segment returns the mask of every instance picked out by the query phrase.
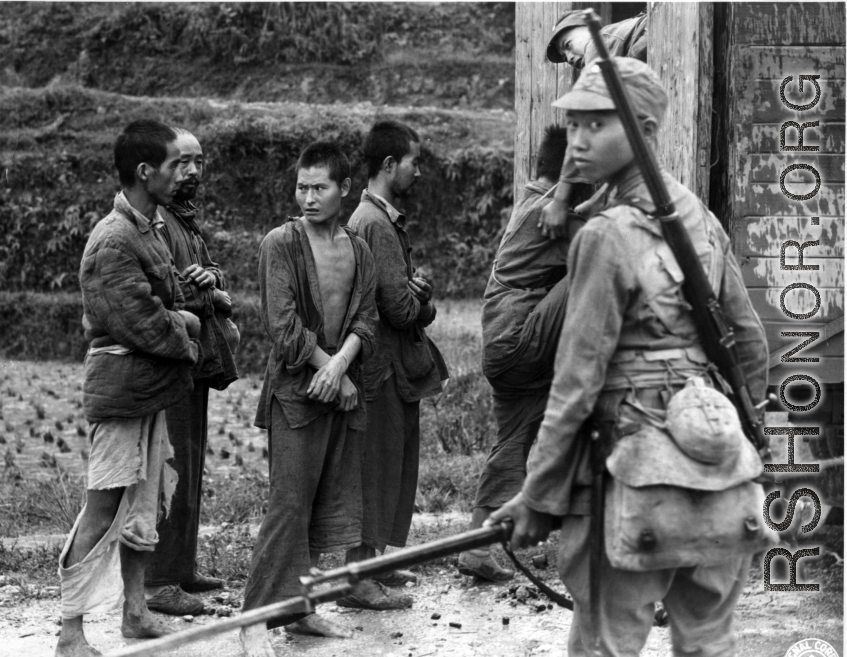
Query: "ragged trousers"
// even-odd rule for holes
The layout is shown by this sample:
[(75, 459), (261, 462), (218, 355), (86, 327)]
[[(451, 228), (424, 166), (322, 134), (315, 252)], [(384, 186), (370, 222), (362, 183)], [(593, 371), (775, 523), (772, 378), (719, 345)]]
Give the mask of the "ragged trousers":
[[(359, 432), (348, 428), (346, 412), (332, 411), (321, 415), (304, 427), (291, 428), (278, 401), (274, 398), (271, 404), (271, 427), (269, 432), (270, 488), (267, 510), (254, 545), (243, 607), (245, 611), (300, 595), (299, 576), (309, 574), (311, 553), (345, 551), (361, 544), (362, 516), (361, 475), (359, 461)], [(299, 613), (269, 622), (268, 629), (293, 622), (306, 615)]]

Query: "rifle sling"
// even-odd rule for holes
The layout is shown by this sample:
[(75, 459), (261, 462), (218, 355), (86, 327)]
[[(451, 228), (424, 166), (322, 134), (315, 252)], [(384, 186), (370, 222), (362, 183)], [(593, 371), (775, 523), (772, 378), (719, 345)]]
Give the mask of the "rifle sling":
[[(527, 567), (522, 564), (512, 550), (507, 541), (503, 541), (502, 544), (504, 550), (516, 568), (534, 584), (546, 597), (558, 605), (570, 610), (574, 610), (574, 604), (573, 600), (559, 593), (547, 585), (530, 571)], [(668, 625), (668, 612), (663, 608), (657, 608), (654, 614), (653, 626), (662, 627)]]
[(504, 550), (516, 568), (534, 584), (545, 596), (558, 605), (570, 610), (574, 610), (574, 601), (568, 598), (554, 590), (546, 584), (535, 575), (525, 566), (521, 563), (513, 552), (507, 541), (503, 541), (502, 544)]

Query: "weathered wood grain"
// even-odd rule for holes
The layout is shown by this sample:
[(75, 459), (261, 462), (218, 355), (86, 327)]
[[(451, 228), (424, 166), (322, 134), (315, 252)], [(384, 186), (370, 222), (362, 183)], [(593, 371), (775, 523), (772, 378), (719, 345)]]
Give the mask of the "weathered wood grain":
[[(794, 320), (784, 314), (780, 308), (780, 296), (784, 288), (772, 288), (764, 289), (758, 288), (749, 290), (750, 299), (759, 316), (763, 321), (768, 320), (778, 321), (784, 330), (806, 330), (804, 327), (813, 323), (827, 322), (842, 316), (844, 300), (843, 288), (820, 289), (821, 303), (820, 308), (816, 314), (807, 320)], [(812, 292), (804, 288), (798, 288), (787, 293), (785, 302), (788, 310), (797, 314), (809, 312), (815, 307), (815, 300)]]
[[(836, 122), (844, 118), (845, 111), (844, 88), (845, 84), (843, 79), (820, 80), (821, 96), (817, 104), (811, 109), (801, 112), (794, 111), (782, 103), (779, 92), (781, 80), (766, 80), (756, 79), (749, 82), (738, 91), (745, 93), (746, 101), (755, 112), (755, 122), (780, 122), (786, 120), (819, 120)], [(786, 93), (786, 99), (797, 104), (810, 101), (814, 97), (813, 93), (809, 98), (796, 96), (793, 100), (790, 93)]]
[(713, 9), (711, 3), (660, 2), (650, 4), (648, 31), (650, 37), (648, 49), (648, 63), (660, 76), (669, 99), (669, 105), (658, 141), (657, 158), (661, 165), (707, 203), (709, 196), (709, 174), (711, 135), (713, 60), (712, 47)]
[(813, 322), (809, 320), (802, 322), (797, 322), (796, 326), (787, 326), (783, 321), (769, 320), (761, 320), (768, 340), (770, 353), (782, 355), (799, 343), (802, 339), (794, 337), (786, 337), (781, 334), (787, 331), (816, 331), (821, 332), (822, 336), (820, 340), (796, 355), (803, 357), (810, 356), (844, 356), (844, 349), (843, 332), (823, 340), (823, 334), (826, 329), (827, 323)]
[[(822, 218), (817, 225), (812, 225), (811, 217), (781, 217), (744, 217), (736, 225), (733, 237), (737, 254), (742, 258), (748, 256), (779, 256), (784, 241), (792, 240), (801, 244), (810, 241), (819, 240), (819, 246), (805, 248), (805, 254), (820, 257), (844, 258), (844, 221), (840, 218)], [(794, 264), (797, 248), (787, 250), (787, 256), (794, 259), (788, 264)]]
[[(545, 128), (550, 124), (562, 122), (563, 117), (550, 105), (571, 87), (575, 77), (573, 68), (565, 64), (556, 65), (546, 60), (546, 47), (559, 16), (567, 10), (591, 7), (590, 3), (564, 2), (522, 2), (516, 4), (516, 45), (515, 110), (516, 116), (514, 182), (515, 198), (519, 197), (521, 191), (534, 172), (534, 159)], [(611, 11), (609, 3), (599, 3), (594, 6), (604, 21), (608, 21)]]
[[(790, 165), (798, 163), (809, 165), (818, 173), (822, 182), (837, 183), (844, 183), (844, 154), (822, 154), (814, 152), (782, 152), (767, 155), (751, 154), (748, 159), (750, 170), (749, 182), (774, 182), (778, 183), (783, 173)], [(784, 181), (789, 192), (798, 193), (793, 187), (807, 185), (810, 191), (814, 188), (815, 177), (812, 171), (805, 169), (796, 169), (787, 173)]]
[(786, 328), (785, 324), (769, 322), (763, 324), (773, 349), (771, 353), (775, 353), (779, 356), (783, 355), (808, 338), (802, 337), (784, 336), (783, 333), (794, 331), (811, 332), (816, 331), (820, 333), (821, 337), (810, 345), (794, 355), (796, 357), (835, 357), (844, 355), (844, 341), (837, 335), (824, 339), (825, 324), (818, 324), (812, 325), (805, 321), (802, 327)]
[(735, 39), (738, 44), (758, 44), (767, 43), (775, 45), (814, 44), (844, 44), (845, 7), (843, 3), (792, 2), (790, 3), (734, 3)]
[(812, 74), (820, 76), (819, 84), (831, 78), (843, 78), (845, 59), (844, 48), (840, 46), (824, 45), (799, 45), (781, 46), (770, 41), (765, 44), (747, 44), (742, 50), (748, 58), (744, 64), (749, 67), (749, 78), (754, 79), (770, 79), (781, 83), (786, 76), (794, 76), (793, 83), (789, 83), (786, 88), (786, 98), (796, 104), (811, 101), (814, 97), (814, 86), (812, 82), (804, 82), (803, 94), (799, 92), (799, 74)]
[(841, 357), (823, 357), (816, 363), (779, 363), (779, 377), (778, 382), (782, 382), (788, 377), (795, 374), (804, 374), (810, 376), (820, 384), (841, 381), (844, 379), (844, 359), (842, 355)]
[[(735, 182), (736, 186), (735, 190), (736, 202), (734, 214), (736, 218), (746, 216), (769, 216), (778, 215), (801, 216), (837, 217), (844, 217), (844, 184), (823, 183), (814, 198), (802, 201), (793, 200), (783, 194), (778, 183), (757, 183), (749, 180), (750, 170), (743, 158), (739, 163), (739, 167), (744, 165), (745, 169), (740, 168), (736, 173)], [(786, 189), (793, 194), (808, 193), (814, 190), (814, 185), (786, 185)]]
[[(819, 126), (804, 128), (804, 146), (817, 146), (820, 151), (806, 153), (825, 154), (843, 154), (845, 150), (845, 124), (821, 121)], [(783, 122), (753, 124), (750, 146), (750, 153), (787, 153), (780, 150), (780, 132)], [(786, 130), (785, 146), (798, 146), (798, 140), (797, 129), (789, 126)], [(818, 119), (811, 117), (800, 117), (796, 122), (801, 124), (810, 122)], [(792, 152), (798, 156), (802, 152)]]
[[(793, 283), (807, 283), (819, 289), (826, 288), (839, 288), (843, 280), (843, 258), (822, 258), (808, 257), (804, 258), (804, 265), (817, 265), (819, 270), (782, 270), (779, 257), (747, 257), (742, 259), (740, 263), (742, 275), (745, 285), (749, 288), (771, 288), (775, 287), (781, 289)], [(793, 250), (787, 253), (786, 264), (790, 265), (798, 263)], [(810, 254), (814, 249), (808, 249)]]

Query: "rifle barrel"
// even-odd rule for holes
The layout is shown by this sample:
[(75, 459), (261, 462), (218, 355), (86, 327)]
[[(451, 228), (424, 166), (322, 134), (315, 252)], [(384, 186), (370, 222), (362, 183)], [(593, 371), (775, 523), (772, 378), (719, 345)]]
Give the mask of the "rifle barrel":
[(156, 657), (166, 651), (209, 638), (237, 629), (269, 621), (284, 615), (309, 610), (313, 603), (329, 602), (347, 596), (353, 589), (353, 583), (346, 583), (314, 593), (308, 603), (304, 597), (300, 596), (245, 612), (233, 617), (166, 636), (109, 652), (103, 657)]
[[(496, 525), (466, 532), (429, 543), (400, 550), (320, 574), (301, 577), (301, 581), (308, 594), (248, 611), (236, 616), (136, 645), (126, 647), (107, 653), (104, 657), (154, 657), (165, 651), (241, 628), (276, 619), (284, 615), (312, 610), (315, 604), (335, 601), (350, 594), (358, 581), (378, 574), (428, 561), (460, 551), (472, 549), (508, 539), (512, 531), (512, 525), (508, 520)], [(333, 583), (330, 587), (312, 592), (312, 587), (323, 583)]]
[(342, 578), (363, 579), (452, 554), (456, 552), (472, 549), (509, 539), (513, 527), (508, 521), (499, 524), (465, 532), (455, 536), (443, 538), (426, 544), (415, 546), (359, 562), (349, 564), (343, 567), (320, 574), (301, 577), (301, 582), (307, 587)]
[(732, 389), (735, 403), (745, 435), (764, 458), (768, 452), (767, 443), (760, 431), (761, 423), (751, 398), (745, 375), (742, 369), (731, 327), (727, 323), (721, 307), (704, 271), (686, 228), (677, 214), (661, 175), (656, 158), (641, 130), (630, 99), (602, 37), (600, 19), (592, 9), (584, 11), (587, 26), (600, 58), (598, 64), (623, 126), (637, 163), (656, 209), (654, 214), (660, 221), (662, 233), (684, 275), (683, 295), (690, 305), (705, 351)]

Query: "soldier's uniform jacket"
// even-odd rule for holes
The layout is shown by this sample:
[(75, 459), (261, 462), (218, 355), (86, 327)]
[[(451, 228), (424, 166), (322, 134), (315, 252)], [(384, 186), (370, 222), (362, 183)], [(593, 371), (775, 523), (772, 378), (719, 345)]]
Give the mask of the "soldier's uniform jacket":
[[(645, 63), (647, 59), (647, 16), (645, 11), (634, 17), (604, 26), (601, 31), (606, 46), (611, 56), (624, 56), (638, 59)], [(584, 65), (587, 66), (595, 60), (599, 55), (593, 40), (585, 47)]]
[[(637, 404), (637, 396), (680, 388), (688, 377), (704, 373), (707, 362), (689, 308), (680, 291), (683, 275), (662, 236), (658, 221), (648, 215), (654, 210), (647, 188), (636, 167), (629, 168), (612, 182), (609, 208), (591, 219), (577, 234), (568, 255), (571, 289), (556, 359), (554, 379), (538, 443), (527, 467), (529, 473), (523, 490), (526, 503), (535, 510), (557, 516), (589, 514), (591, 473), (588, 463), (589, 446), (578, 431), (604, 392), (626, 389)], [(716, 219), (689, 190), (663, 171), (663, 179), (737, 339), (739, 356), (754, 400), (763, 398), (767, 382), (767, 346), (764, 330), (750, 302), (725, 232)]]

